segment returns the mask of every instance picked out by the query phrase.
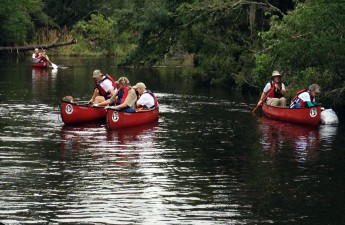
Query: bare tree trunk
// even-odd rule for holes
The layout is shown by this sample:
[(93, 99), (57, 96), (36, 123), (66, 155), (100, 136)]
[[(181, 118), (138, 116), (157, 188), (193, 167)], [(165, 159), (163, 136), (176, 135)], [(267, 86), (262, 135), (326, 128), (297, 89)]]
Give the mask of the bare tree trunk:
[(19, 52), (32, 51), (36, 48), (43, 49), (47, 49), (59, 47), (69, 45), (76, 44), (77, 42), (77, 40), (75, 39), (71, 40), (73, 41), (67, 42), (56, 43), (44, 45), (35, 45), (27, 46), (9, 47), (0, 47), (0, 52), (7, 52), (13, 54), (11, 53), (16, 53), (18, 54)]
[(255, 4), (250, 4), (249, 7), (249, 19), (250, 27), (251, 35), (253, 36), (254, 32), (255, 34), (256, 28), (255, 28), (256, 26), (256, 11), (257, 9)]

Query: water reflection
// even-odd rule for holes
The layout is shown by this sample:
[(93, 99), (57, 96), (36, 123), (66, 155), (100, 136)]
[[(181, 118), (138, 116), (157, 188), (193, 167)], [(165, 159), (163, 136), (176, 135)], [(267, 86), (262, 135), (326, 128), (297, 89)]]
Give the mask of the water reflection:
[(311, 127), (293, 124), (280, 121), (273, 120), (263, 116), (261, 120), (260, 128), (262, 132), (262, 136), (260, 141), (262, 145), (264, 150), (266, 151), (272, 156), (279, 151), (283, 149), (283, 147), (287, 145), (291, 145), (295, 151), (296, 160), (303, 161), (310, 160), (318, 158), (318, 152), (317, 152), (320, 142), (320, 137), (318, 131), (316, 127)]
[(32, 99), (40, 102), (45, 101), (51, 101), (51, 98), (48, 96), (51, 96), (51, 93), (55, 91), (56, 81), (56, 77), (57, 73), (50, 69), (46, 68), (32, 68)]
[(155, 122), (125, 129), (115, 130), (107, 130), (105, 125), (98, 123), (94, 123), (76, 126), (66, 126), (62, 127), (60, 135), (61, 139), (61, 150), (65, 151), (70, 150), (76, 151), (85, 150), (85, 147), (92, 147), (90, 146), (99, 147), (110, 147), (112, 146), (122, 148), (122, 149), (139, 145), (146, 141), (146, 143), (150, 143), (154, 142), (155, 129), (157, 129), (158, 121)]
[(32, 70), (32, 76), (33, 80), (48, 80), (48, 72), (47, 68), (39, 68), (33, 67)]
[(274, 120), (264, 116), (259, 119), (259, 127), (262, 133), (262, 136), (260, 140), (264, 150), (268, 152), (268, 154), (272, 156), (281, 150), (285, 148), (291, 146), (294, 150), (294, 156), (296, 160), (300, 162), (317, 160), (319, 157), (319, 151), (320, 145), (322, 140), (327, 143), (331, 143), (336, 134), (337, 128), (333, 126), (321, 125), (318, 127), (307, 126), (295, 124)]
[(321, 125), (320, 124), (319, 129), (320, 138), (323, 143), (323, 145), (327, 145), (329, 147), (333, 142), (335, 138), (337, 133), (338, 125)]

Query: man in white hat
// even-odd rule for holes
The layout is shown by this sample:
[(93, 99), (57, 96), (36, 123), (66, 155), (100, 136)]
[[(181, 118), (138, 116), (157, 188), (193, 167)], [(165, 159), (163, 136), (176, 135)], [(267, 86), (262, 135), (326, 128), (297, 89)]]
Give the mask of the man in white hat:
[(266, 104), (268, 105), (275, 106), (286, 107), (286, 99), (283, 97), (286, 93), (285, 86), (281, 81), (281, 77), (283, 76), (279, 73), (280, 72), (276, 70), (272, 72), (271, 81), (266, 84), (265, 88), (264, 88), (259, 101), (257, 105), (262, 105), (265, 101), (266, 99)]
[(147, 109), (154, 108), (155, 106), (155, 99), (154, 94), (150, 91), (146, 89), (146, 85), (144, 83), (140, 82), (133, 86), (133, 87), (138, 93), (139, 94), (139, 98), (136, 105), (138, 109)]
[(115, 96), (117, 90), (117, 86), (115, 82), (111, 76), (109, 74), (103, 75), (100, 70), (94, 70), (93, 73), (92, 78), (95, 82), (95, 86), (93, 94), (89, 102), (91, 104), (97, 104), (111, 98), (113, 96)]

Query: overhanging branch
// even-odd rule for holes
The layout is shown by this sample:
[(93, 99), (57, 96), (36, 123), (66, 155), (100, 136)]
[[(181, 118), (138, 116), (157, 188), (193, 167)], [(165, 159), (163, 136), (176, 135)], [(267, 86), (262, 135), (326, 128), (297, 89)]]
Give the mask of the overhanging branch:
[(32, 51), (36, 48), (43, 49), (48, 49), (55, 48), (68, 45), (76, 44), (77, 42), (77, 40), (75, 39), (71, 40), (73, 41), (67, 42), (56, 43), (44, 45), (35, 45), (27, 46), (9, 47), (0, 47), (0, 52), (16, 53), (18, 54), (19, 52)]

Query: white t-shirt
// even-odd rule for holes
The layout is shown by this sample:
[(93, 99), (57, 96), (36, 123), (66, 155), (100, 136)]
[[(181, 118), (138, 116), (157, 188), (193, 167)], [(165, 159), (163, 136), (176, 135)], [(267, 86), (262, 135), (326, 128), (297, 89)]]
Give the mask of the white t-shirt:
[(154, 106), (155, 105), (154, 100), (154, 99), (148, 92), (144, 91), (144, 92), (140, 97), (137, 102), (137, 104), (141, 105), (142, 106), (147, 106), (145, 107), (150, 108)]
[[(264, 86), (263, 92), (267, 93), (271, 88), (271, 82), (268, 82), (265, 87)], [(282, 82), (281, 84), (281, 89), (284, 90), (285, 90), (285, 86)]]
[[(106, 92), (110, 92), (108, 91), (112, 88), (114, 89), (113, 85), (112, 87), (112, 82), (108, 79), (106, 79), (100, 83), (100, 85)], [(115, 92), (117, 91), (115, 90), (114, 90)]]
[(299, 100), (300, 99), (304, 102), (311, 101), (311, 100), (310, 96), (308, 92), (304, 92), (298, 95)]

